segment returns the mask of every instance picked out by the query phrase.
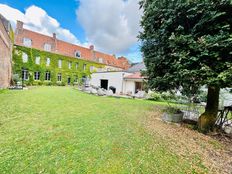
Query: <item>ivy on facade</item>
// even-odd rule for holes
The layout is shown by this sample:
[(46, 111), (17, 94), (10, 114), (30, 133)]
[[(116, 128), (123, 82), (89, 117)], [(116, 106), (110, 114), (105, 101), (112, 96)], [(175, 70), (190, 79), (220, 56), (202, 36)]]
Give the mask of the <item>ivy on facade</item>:
[[(24, 84), (29, 85), (64, 85), (68, 84), (68, 80), (72, 84), (81, 83), (83, 77), (90, 77), (92, 72), (96, 71), (97, 68), (104, 68), (104, 65), (98, 63), (85, 60), (72, 57), (65, 56), (49, 52), (43, 51), (37, 49), (31, 48), (15, 45), (13, 52), (13, 73), (18, 75), (22, 79), (22, 71), (27, 69), (28, 73), (28, 80), (24, 80)], [(22, 56), (24, 52), (28, 58), (27, 62), (23, 62), (23, 58)], [(46, 72), (50, 72), (50, 80), (45, 80)], [(39, 80), (35, 80), (35, 75), (34, 77), (35, 72), (39, 72), (40, 76), (39, 75)], [(62, 77), (60, 82), (58, 82), (58, 74), (61, 74)], [(60, 59), (62, 63), (61, 69), (59, 68), (58, 63)], [(47, 65), (47, 58), (51, 59), (49, 65)], [(39, 63), (35, 61), (39, 56)]]

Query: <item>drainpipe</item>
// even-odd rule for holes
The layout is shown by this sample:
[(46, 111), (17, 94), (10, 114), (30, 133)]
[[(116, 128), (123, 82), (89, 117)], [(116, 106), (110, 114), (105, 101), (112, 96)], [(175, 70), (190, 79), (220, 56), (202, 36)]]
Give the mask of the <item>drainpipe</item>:
[(122, 85), (121, 90), (123, 95), (123, 91), (124, 81), (124, 77), (125, 73), (123, 73), (122, 76)]

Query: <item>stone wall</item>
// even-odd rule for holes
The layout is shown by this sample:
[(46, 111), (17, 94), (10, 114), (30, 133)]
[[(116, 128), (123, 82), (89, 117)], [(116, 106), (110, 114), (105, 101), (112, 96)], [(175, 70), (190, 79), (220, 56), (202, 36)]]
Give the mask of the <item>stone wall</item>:
[(10, 86), (12, 75), (12, 54), (13, 44), (10, 38), (10, 31), (11, 29), (10, 24), (4, 17), (0, 16), (0, 88), (6, 88)]

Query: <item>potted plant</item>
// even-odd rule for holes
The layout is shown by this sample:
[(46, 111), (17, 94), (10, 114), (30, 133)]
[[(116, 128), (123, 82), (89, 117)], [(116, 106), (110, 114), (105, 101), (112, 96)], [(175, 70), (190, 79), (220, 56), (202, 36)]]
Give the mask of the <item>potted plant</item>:
[(182, 122), (184, 113), (180, 110), (181, 109), (175, 106), (168, 106), (164, 111), (163, 120), (169, 122), (179, 123)]

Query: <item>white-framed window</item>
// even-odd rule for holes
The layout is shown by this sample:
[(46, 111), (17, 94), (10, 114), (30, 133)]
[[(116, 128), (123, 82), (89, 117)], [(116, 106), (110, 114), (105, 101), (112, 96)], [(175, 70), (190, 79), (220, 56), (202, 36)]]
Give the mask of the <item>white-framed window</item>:
[(32, 43), (32, 40), (29, 38), (23, 38), (23, 45), (27, 47), (31, 47)]
[(78, 69), (79, 65), (79, 63), (76, 63), (76, 71)]
[(40, 63), (40, 57), (36, 57), (35, 62), (38, 66)]
[(81, 52), (80, 51), (76, 51), (75, 54), (75, 55), (76, 58), (80, 58), (81, 56)]
[(22, 71), (22, 79), (24, 80), (28, 80), (29, 78), (28, 70), (24, 69)]
[(69, 62), (68, 64), (68, 68), (71, 69), (72, 67), (72, 62)]
[(103, 59), (101, 58), (98, 59), (99, 63), (103, 63)]
[(34, 80), (39, 80), (40, 78), (40, 72), (36, 71), (38, 72), (34, 72)]
[(62, 60), (60, 60), (62, 59), (58, 60), (58, 67), (61, 68), (62, 66)]
[(23, 63), (27, 63), (28, 61), (28, 55), (27, 54), (23, 52), (22, 55), (22, 59)]
[(74, 76), (74, 82), (78, 82), (78, 76)]
[(50, 58), (46, 58), (46, 66), (50, 66)]
[(48, 70), (45, 74), (45, 79), (46, 81), (50, 81), (51, 79), (51, 74)]
[(44, 46), (44, 50), (47, 51), (51, 51), (51, 46), (52, 48), (51, 44), (45, 43)]
[(58, 73), (57, 77), (57, 81), (61, 81), (62, 80), (62, 76), (61, 73)]
[(83, 69), (85, 72), (86, 68), (86, 64), (83, 64)]
[(93, 72), (94, 68), (94, 66), (90, 66), (90, 72)]

